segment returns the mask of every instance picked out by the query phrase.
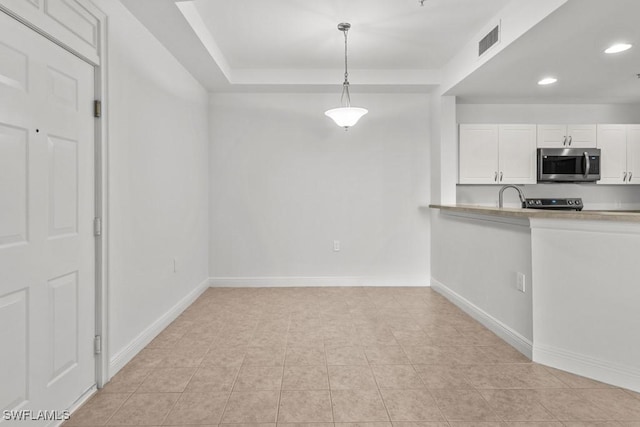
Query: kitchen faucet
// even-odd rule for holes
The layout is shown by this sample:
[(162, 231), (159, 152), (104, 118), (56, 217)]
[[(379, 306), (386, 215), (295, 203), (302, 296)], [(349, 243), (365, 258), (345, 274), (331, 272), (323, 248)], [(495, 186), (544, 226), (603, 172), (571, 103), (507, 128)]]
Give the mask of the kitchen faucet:
[(503, 208), (503, 193), (505, 189), (510, 188), (517, 190), (521, 204), (523, 208), (526, 207), (526, 198), (521, 188), (518, 187), (514, 185), (505, 185), (500, 189), (499, 194), (499, 208)]

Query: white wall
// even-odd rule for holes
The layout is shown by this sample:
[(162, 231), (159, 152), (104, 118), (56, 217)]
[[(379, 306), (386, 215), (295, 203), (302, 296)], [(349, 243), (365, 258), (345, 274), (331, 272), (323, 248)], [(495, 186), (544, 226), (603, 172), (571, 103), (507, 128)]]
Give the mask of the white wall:
[(638, 337), (640, 322), (637, 303), (640, 299), (638, 251), (640, 247), (640, 224), (631, 222), (593, 221), (572, 221), (553, 219), (531, 219), (532, 259), (535, 291), (533, 297), (534, 361), (548, 365), (617, 386), (640, 392), (640, 341)]
[(432, 194), (431, 203), (438, 204), (454, 204), (456, 195), (455, 191), (458, 173), (458, 128), (456, 120), (456, 98), (452, 96), (442, 96), (438, 91), (431, 96), (430, 108), (431, 116), (431, 184)]
[[(212, 94), (210, 100), (210, 187), (210, 272), (216, 285), (348, 285), (353, 284), (424, 285), (429, 283), (429, 213), (417, 207), (429, 201), (429, 127), (428, 94), (357, 94), (353, 97), (356, 104), (366, 106), (371, 112), (346, 133), (322, 113), (339, 102), (339, 92), (327, 94)], [(341, 252), (333, 252), (333, 240), (341, 240)]]
[[(531, 343), (533, 339), (531, 283), (531, 236), (528, 219), (516, 220), (487, 217), (483, 219), (479, 217), (458, 216), (434, 210), (432, 217), (432, 225), (434, 245), (432, 249), (432, 286), (492, 329), (525, 354), (531, 355)], [(529, 288), (524, 294), (517, 289), (517, 272), (525, 274)]]
[[(527, 123), (550, 124), (617, 123), (622, 124), (640, 123), (640, 105), (614, 104), (457, 104), (457, 123)], [(640, 208), (640, 186), (578, 184), (540, 184), (523, 186), (527, 197), (582, 197), (587, 209), (625, 208)], [(497, 206), (499, 186), (457, 185), (457, 203)], [(505, 205), (516, 206), (518, 201), (516, 193), (505, 193)]]
[[(207, 252), (208, 204), (207, 155), (208, 150), (207, 93), (145, 28), (116, 0), (102, 0), (99, 5), (108, 15), (108, 157), (109, 168), (108, 195), (110, 205), (108, 215), (109, 263), (109, 353), (112, 376), (146, 340), (150, 339), (149, 328), (208, 277)], [(173, 272), (173, 257), (177, 258), (177, 273)]]
[(630, 104), (458, 104), (456, 109), (458, 123), (499, 123), (504, 124), (517, 123), (562, 124), (578, 124), (597, 123), (624, 124), (640, 123), (640, 105)]

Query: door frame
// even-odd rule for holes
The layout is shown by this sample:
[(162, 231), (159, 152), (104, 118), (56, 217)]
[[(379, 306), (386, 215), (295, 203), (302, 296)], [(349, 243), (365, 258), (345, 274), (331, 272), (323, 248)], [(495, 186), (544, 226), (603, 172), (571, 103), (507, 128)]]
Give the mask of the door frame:
[[(94, 119), (95, 130), (94, 141), (94, 217), (101, 219), (101, 234), (94, 237), (95, 269), (95, 335), (101, 337), (101, 351), (96, 356), (96, 365), (95, 380), (98, 388), (102, 388), (110, 379), (108, 350), (109, 346), (108, 289), (109, 269), (108, 248), (109, 242), (108, 233), (109, 229), (108, 206), (108, 179), (109, 175), (108, 162), (108, 95), (107, 15), (90, 1), (82, 0), (76, 0), (99, 21), (97, 40), (99, 64), (83, 55), (71, 46), (0, 4), (0, 13), (5, 13), (47, 39), (94, 67), (94, 99), (101, 102), (101, 117)], [(80, 399), (87, 396), (76, 396)]]

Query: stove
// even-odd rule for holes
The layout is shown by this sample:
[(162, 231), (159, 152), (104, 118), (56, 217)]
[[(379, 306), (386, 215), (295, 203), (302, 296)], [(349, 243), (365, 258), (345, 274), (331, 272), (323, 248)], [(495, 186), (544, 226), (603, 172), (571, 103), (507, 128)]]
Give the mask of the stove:
[(572, 210), (581, 211), (583, 208), (582, 198), (558, 198), (554, 199), (550, 198), (538, 198), (534, 199), (526, 199), (523, 208), (534, 209), (563, 210)]

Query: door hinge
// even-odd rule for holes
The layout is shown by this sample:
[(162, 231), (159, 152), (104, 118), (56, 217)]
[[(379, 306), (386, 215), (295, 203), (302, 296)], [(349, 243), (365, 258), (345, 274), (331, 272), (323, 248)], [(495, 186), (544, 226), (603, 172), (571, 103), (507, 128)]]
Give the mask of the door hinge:
[(101, 236), (102, 232), (102, 229), (101, 218), (97, 217), (95, 218), (94, 219), (94, 236), (98, 237)]
[(94, 117), (96, 118), (100, 118), (101, 116), (102, 109), (100, 100), (95, 100), (94, 103)]
[(101, 336), (100, 335), (96, 335), (94, 338), (94, 354), (99, 355), (97, 354), (101, 354), (102, 348), (101, 340)]

